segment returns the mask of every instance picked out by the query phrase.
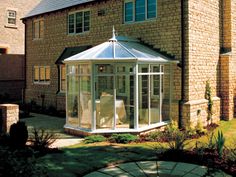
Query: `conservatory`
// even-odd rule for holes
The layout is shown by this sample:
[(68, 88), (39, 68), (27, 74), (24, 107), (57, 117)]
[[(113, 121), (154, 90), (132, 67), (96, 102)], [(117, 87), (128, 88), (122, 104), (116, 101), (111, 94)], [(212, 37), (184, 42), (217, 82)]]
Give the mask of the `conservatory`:
[(172, 102), (172, 66), (178, 62), (175, 60), (171, 60), (145, 45), (141, 44), (138, 40), (126, 37), (116, 36), (113, 31), (113, 36), (110, 40), (64, 60), (66, 65), (67, 77), (67, 96), (66, 100), (67, 106), (67, 116), (65, 129), (81, 132), (100, 133), (125, 132), (140, 132), (158, 127), (167, 123), (170, 118), (170, 113)]

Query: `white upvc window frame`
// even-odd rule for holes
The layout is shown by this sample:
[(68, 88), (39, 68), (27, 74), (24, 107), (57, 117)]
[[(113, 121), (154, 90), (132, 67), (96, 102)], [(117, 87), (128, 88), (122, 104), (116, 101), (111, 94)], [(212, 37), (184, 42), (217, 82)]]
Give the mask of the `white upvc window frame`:
[[(124, 0), (123, 9), (124, 9), (123, 12), (123, 20), (125, 24), (129, 23), (140, 22), (149, 21), (157, 18), (157, 14), (158, 0), (156, 0), (156, 12), (155, 17), (151, 18), (148, 18), (148, 6), (147, 1), (149, 0), (145, 0), (145, 19), (141, 21), (136, 21), (135, 13), (136, 11), (135, 7), (136, 3), (136, 0)], [(133, 20), (131, 21), (126, 21), (125, 18), (126, 13), (125, 11), (125, 7), (126, 3), (130, 3), (131, 1), (133, 4), (133, 15), (132, 13), (133, 17)]]
[[(5, 23), (6, 21), (5, 26), (5, 27), (12, 28), (17, 28), (17, 12), (18, 10), (14, 8), (10, 8), (8, 9), (7, 7), (6, 12), (6, 18)], [(11, 19), (15, 20), (15, 23), (9, 23), (9, 19)], [(14, 15), (15, 16), (11, 16), (10, 13), (13, 13)]]
[[(44, 66), (36, 65), (34, 66), (33, 67), (33, 83), (36, 84), (49, 85), (51, 80), (51, 70), (50, 66)], [(41, 76), (40, 72), (40, 68), (41, 70), (43, 67), (44, 73), (44, 78), (42, 81), (40, 78), (40, 74)], [(38, 69), (38, 79), (35, 79), (35, 70)], [(46, 70), (49, 69), (49, 79), (47, 79)]]
[[(91, 10), (89, 9), (82, 9), (84, 10), (72, 11), (74, 12), (69, 12), (67, 16), (67, 34), (70, 35), (82, 34), (87, 33), (90, 31), (91, 27)], [(80, 12), (82, 12), (82, 32), (76, 33), (76, 14)], [(84, 31), (84, 14), (85, 12), (89, 12), (90, 13), (89, 20), (89, 29), (88, 31)], [(69, 16), (72, 15), (74, 16), (74, 32), (72, 33), (70, 33), (69, 26)]]

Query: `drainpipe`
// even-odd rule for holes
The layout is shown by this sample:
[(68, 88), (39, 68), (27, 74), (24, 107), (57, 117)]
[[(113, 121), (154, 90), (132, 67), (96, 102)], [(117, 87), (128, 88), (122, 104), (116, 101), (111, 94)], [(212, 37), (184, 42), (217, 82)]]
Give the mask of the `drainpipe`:
[(179, 102), (179, 117), (178, 124), (179, 128), (182, 128), (183, 111), (183, 106), (185, 98), (185, 92), (184, 88), (185, 84), (185, 54), (184, 55), (185, 49), (185, 30), (184, 9), (184, 0), (181, 0), (181, 100)]
[(26, 74), (27, 74), (26, 67), (27, 50), (26, 49), (27, 42), (26, 38), (27, 34), (27, 29), (26, 20), (22, 20), (22, 23), (23, 21), (25, 28), (25, 30), (24, 43), (25, 41), (24, 46), (24, 53), (25, 51), (24, 60), (24, 72), (23, 70), (24, 74), (24, 83), (23, 94), (22, 92), (23, 96), (22, 94), (23, 101), (22, 99), (24, 105), (25, 103), (25, 96), (26, 82), (26, 77), (27, 79)]

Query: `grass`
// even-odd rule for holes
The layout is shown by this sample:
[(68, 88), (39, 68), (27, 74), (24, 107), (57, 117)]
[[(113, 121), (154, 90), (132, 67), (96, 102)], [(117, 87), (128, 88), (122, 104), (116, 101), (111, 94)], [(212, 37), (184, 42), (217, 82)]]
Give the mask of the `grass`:
[[(150, 160), (155, 159), (155, 150), (152, 148), (156, 146), (156, 143), (148, 142), (142, 143), (120, 144), (115, 144), (107, 142), (101, 142), (103, 143), (85, 144), (83, 143), (74, 145), (66, 148), (62, 148), (63, 153), (49, 154), (40, 158), (38, 163), (44, 164), (48, 170), (49, 176), (54, 177), (58, 176), (63, 177), (72, 177), (81, 176), (85, 174), (96, 170), (110, 165), (119, 163), (135, 161)], [(59, 118), (52, 118), (36, 116), (32, 118), (28, 118), (24, 120), (29, 127), (33, 126), (51, 130), (63, 134), (63, 126), (66, 120)], [(226, 138), (226, 145), (232, 147), (235, 145), (234, 143), (236, 136), (236, 119), (229, 121), (221, 121), (219, 127), (214, 131), (215, 135), (219, 130), (221, 130)], [(207, 143), (207, 137), (205, 136), (198, 139), (190, 140), (191, 141), (188, 147), (194, 146), (196, 141), (199, 141)]]

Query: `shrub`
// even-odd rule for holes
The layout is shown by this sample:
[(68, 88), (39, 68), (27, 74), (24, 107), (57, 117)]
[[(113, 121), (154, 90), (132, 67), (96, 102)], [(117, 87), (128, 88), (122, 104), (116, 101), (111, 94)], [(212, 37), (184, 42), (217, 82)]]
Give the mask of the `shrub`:
[(109, 139), (110, 142), (119, 143), (127, 144), (128, 143), (136, 141), (138, 138), (137, 136), (130, 134), (112, 134), (112, 135)]
[(186, 144), (187, 136), (186, 132), (184, 132), (179, 130), (174, 132), (173, 131), (170, 135), (169, 133), (169, 141), (167, 143), (169, 147), (171, 150), (175, 150), (180, 151), (178, 150), (183, 150), (187, 143)]
[(170, 124), (167, 125), (165, 129), (165, 132), (171, 133), (179, 130), (178, 125), (178, 123), (176, 121), (172, 120), (171, 120)]
[(147, 139), (147, 140), (154, 141), (158, 141), (162, 140), (163, 133), (160, 131), (154, 131), (149, 133), (148, 132)]
[(211, 150), (215, 150), (216, 144), (215, 140), (214, 139), (214, 132), (213, 131), (207, 134), (208, 141), (207, 144), (207, 148)]
[(217, 152), (220, 158), (222, 158), (223, 154), (223, 152), (225, 141), (225, 137), (223, 135), (222, 131), (218, 131), (218, 135), (216, 139), (216, 144)]
[(54, 132), (45, 131), (44, 129), (38, 129), (34, 128), (34, 129), (31, 136), (30, 135), (30, 140), (32, 144), (32, 147), (36, 150), (42, 151), (49, 148), (49, 146), (53, 144), (58, 138), (58, 134), (57, 136)]
[(93, 135), (85, 137), (84, 143), (89, 144), (89, 143), (102, 142), (106, 141), (106, 138), (104, 136), (100, 135)]
[(206, 132), (206, 131), (203, 127), (203, 125), (201, 121), (199, 120), (198, 119), (196, 126), (195, 127), (196, 133), (201, 134), (205, 134)]
[(37, 164), (37, 160), (34, 155), (34, 151), (32, 149), (28, 148), (24, 148), (12, 150), (7, 147), (0, 146), (0, 161), (5, 163), (1, 163), (1, 167), (2, 167), (1, 171), (0, 176), (15, 177), (36, 177), (41, 176), (39, 177), (44, 177), (48, 176), (45, 167), (41, 166)]
[(18, 122), (13, 124), (12, 124), (10, 128), (10, 141), (12, 146), (17, 147), (21, 147), (25, 146), (28, 138), (28, 134), (27, 125), (26, 127), (25, 122)]

